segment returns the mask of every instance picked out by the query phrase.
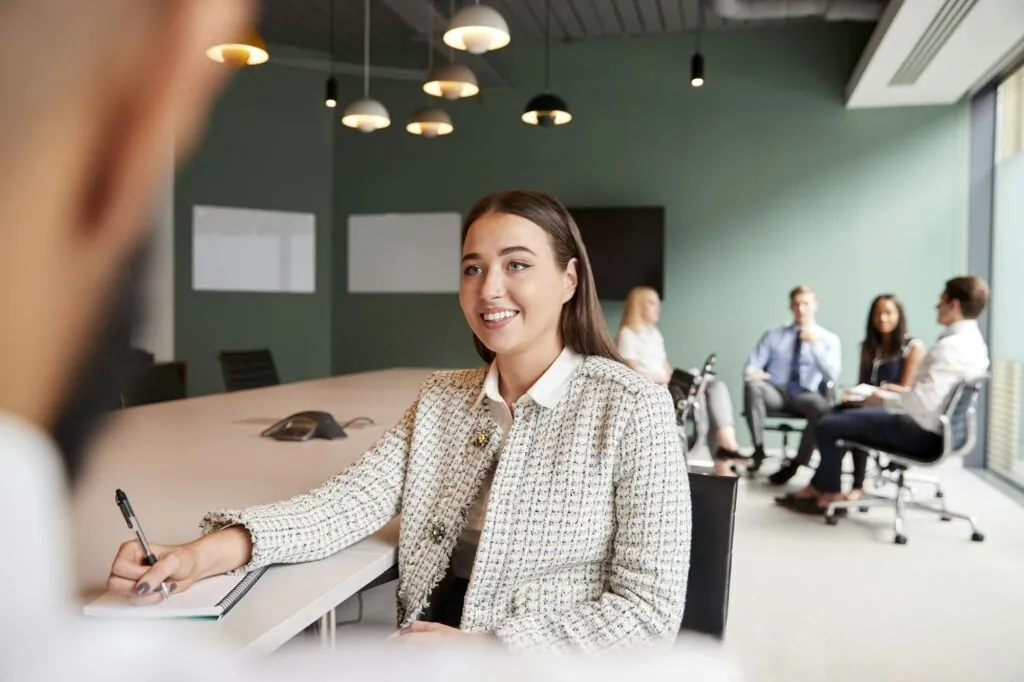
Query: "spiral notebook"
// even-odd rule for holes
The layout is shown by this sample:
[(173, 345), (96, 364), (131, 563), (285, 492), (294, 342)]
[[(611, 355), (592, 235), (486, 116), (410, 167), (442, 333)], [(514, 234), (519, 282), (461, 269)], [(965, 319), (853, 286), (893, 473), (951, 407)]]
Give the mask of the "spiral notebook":
[(250, 572), (243, 576), (225, 575), (214, 576), (195, 583), (188, 589), (156, 604), (142, 606), (129, 603), (124, 596), (108, 592), (84, 607), (84, 615), (103, 618), (146, 619), (181, 618), (220, 619), (244, 596), (266, 571), (264, 567)]

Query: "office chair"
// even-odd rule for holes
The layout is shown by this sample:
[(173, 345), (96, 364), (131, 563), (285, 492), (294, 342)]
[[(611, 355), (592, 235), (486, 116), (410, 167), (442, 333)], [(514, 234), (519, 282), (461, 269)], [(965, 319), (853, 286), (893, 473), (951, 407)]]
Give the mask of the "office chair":
[(230, 392), (276, 385), (281, 384), (270, 349), (253, 350), (221, 351), (218, 357), (221, 366), (225, 389)]
[(124, 407), (130, 407), (184, 399), (186, 395), (179, 363), (158, 363), (138, 368), (123, 395), (123, 401)]
[(706, 443), (708, 426), (704, 404), (704, 397), (709, 380), (714, 374), (713, 368), (718, 358), (713, 352), (707, 358), (700, 374), (696, 375), (689, 371), (674, 369), (668, 385), (676, 410), (677, 424), (680, 428), (688, 452), (692, 452), (698, 445)]
[[(792, 458), (789, 449), (790, 438), (794, 433), (802, 435), (806, 427), (806, 419), (798, 414), (787, 410), (776, 410), (768, 409), (766, 417), (765, 430), (779, 432), (782, 436), (782, 445), (779, 457), (781, 461), (780, 468), (787, 466)], [(836, 404), (836, 383), (831, 380), (823, 380), (819, 385), (817, 390), (826, 400), (830, 407)], [(747, 470), (752, 477), (764, 462), (756, 463)], [(745, 420), (747, 416), (745, 408), (742, 415)], [(766, 456), (765, 461), (775, 456)], [(796, 424), (792, 422), (801, 422), (802, 424)]]
[(689, 473), (692, 511), (692, 531), (689, 574), (686, 593), (686, 605), (680, 631), (700, 632), (722, 640), (727, 622), (738, 478)]
[[(963, 456), (975, 447), (978, 429), (976, 407), (979, 394), (987, 377), (977, 379), (961, 382), (954, 389), (940, 418), (942, 426), (943, 448), (938, 458), (932, 461), (924, 461), (909, 455), (885, 451), (852, 441), (836, 441), (843, 448), (860, 448), (869, 452), (883, 471), (893, 474), (896, 491), (893, 497), (873, 495), (857, 500), (832, 502), (826, 511), (825, 521), (830, 525), (838, 524), (837, 510), (855, 508), (865, 512), (871, 507), (892, 507), (894, 511), (893, 526), (895, 544), (907, 544), (907, 537), (903, 532), (903, 513), (906, 508), (938, 514), (942, 521), (950, 521), (954, 518), (965, 520), (971, 525), (971, 540), (977, 542), (984, 541), (984, 535), (977, 530), (977, 524), (974, 516), (947, 509), (943, 491), (938, 484), (932, 503), (916, 498), (910, 485), (915, 478), (906, 474), (909, 467), (936, 467), (949, 458)], [(917, 480), (935, 484), (938, 479), (926, 478)]]

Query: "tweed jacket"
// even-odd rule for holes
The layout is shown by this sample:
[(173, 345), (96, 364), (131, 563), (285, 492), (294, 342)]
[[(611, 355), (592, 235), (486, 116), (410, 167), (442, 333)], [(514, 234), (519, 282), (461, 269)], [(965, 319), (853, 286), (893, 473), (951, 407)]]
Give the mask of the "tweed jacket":
[(415, 403), (356, 464), (309, 492), (281, 502), (238, 510), (216, 510), (203, 519), (206, 533), (234, 524), (244, 524), (252, 538), (252, 559), (241, 571), (276, 563), (292, 563), (322, 559), (375, 532), (400, 512), (398, 626), (403, 627), (427, 614), (431, 594), (445, 576), (454, 546), (489, 466), (498, 457), (483, 528), (465, 600), (461, 630), (492, 633), (513, 650), (594, 651), (646, 643), (669, 644), (674, 640), (682, 619), (689, 565), (691, 514), (687, 471), (669, 392), (619, 362), (588, 355), (569, 381), (555, 408), (544, 408), (525, 396), (516, 403), (512, 425), (505, 439), (480, 395), (488, 368), (433, 373), (424, 383)]

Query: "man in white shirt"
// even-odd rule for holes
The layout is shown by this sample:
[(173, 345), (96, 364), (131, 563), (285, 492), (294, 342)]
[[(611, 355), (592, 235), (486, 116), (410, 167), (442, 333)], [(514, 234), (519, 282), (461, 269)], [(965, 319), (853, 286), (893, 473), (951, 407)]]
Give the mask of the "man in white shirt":
[(939, 456), (943, 447), (941, 416), (954, 389), (960, 382), (977, 378), (985, 374), (989, 366), (988, 350), (976, 320), (986, 307), (989, 296), (988, 285), (980, 278), (969, 275), (948, 280), (937, 304), (937, 320), (946, 328), (920, 365), (915, 381), (908, 387), (885, 385), (864, 400), (862, 407), (834, 412), (821, 419), (814, 430), (820, 456), (817, 472), (810, 484), (795, 494), (776, 498), (777, 502), (803, 513), (822, 513), (833, 500), (858, 498), (841, 494), (841, 465), (846, 450), (836, 445), (838, 440), (855, 441), (885, 451), (896, 452), (930, 462)]

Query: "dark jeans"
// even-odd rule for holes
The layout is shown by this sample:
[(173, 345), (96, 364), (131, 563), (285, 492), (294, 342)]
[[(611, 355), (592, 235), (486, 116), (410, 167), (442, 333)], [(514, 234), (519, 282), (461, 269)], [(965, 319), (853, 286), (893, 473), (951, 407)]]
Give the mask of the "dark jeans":
[(815, 428), (815, 433), (820, 459), (817, 471), (810, 484), (821, 493), (841, 493), (841, 471), (845, 449), (836, 445), (837, 440), (853, 441), (879, 450), (901, 454), (927, 462), (936, 460), (942, 451), (943, 443), (941, 436), (921, 428), (908, 416), (888, 412), (884, 407), (851, 409), (831, 412), (820, 419)]
[[(867, 451), (857, 448), (849, 450), (853, 463), (853, 475), (852, 488), (856, 490), (862, 490), (865, 481), (869, 454)], [(842, 411), (848, 409), (855, 409), (855, 407), (840, 403), (834, 407), (832, 411)]]

